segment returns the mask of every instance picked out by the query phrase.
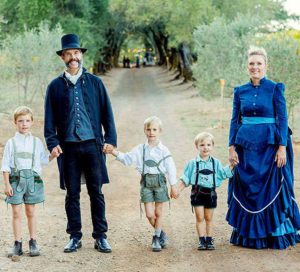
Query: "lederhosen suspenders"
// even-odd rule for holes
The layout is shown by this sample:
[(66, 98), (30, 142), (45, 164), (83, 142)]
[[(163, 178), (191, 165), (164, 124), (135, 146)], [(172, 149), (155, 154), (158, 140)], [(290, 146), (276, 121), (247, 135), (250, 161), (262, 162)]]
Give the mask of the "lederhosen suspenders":
[[(159, 165), (165, 160), (170, 157), (173, 157), (170, 155), (166, 155), (168, 156), (164, 157), (158, 162), (157, 163), (153, 160), (146, 160), (145, 162), (145, 143), (143, 146), (143, 163), (141, 183), (142, 181), (144, 186), (145, 186), (145, 182), (144, 175), (145, 175), (144, 171), (145, 165), (149, 167), (156, 167), (159, 172), (158, 176), (159, 175), (165, 176), (163, 172), (160, 170)], [(142, 217), (142, 211), (141, 200), (140, 203), (140, 217)], [(169, 201), (169, 209), (170, 207), (170, 199)], [(161, 187), (161, 184), (160, 185)]]
[[(34, 187), (34, 183), (42, 183), (42, 181), (40, 177), (35, 175), (33, 170), (35, 162), (36, 141), (36, 137), (33, 137), (33, 146), (32, 153), (28, 152), (17, 152), (17, 148), (16, 143), (14, 139), (12, 139), (14, 158), (14, 167), (11, 172), (10, 177), (10, 183), (17, 182), (18, 182), (17, 186), (16, 188), (17, 192), (22, 192), (26, 186), (28, 186), (28, 190), (32, 193), (35, 189)], [(31, 168), (29, 169), (18, 169), (18, 164), (17, 162), (18, 158), (27, 159), (31, 159)]]
[[(213, 157), (211, 157), (213, 169), (213, 185), (212, 189), (215, 190), (216, 186), (215, 175), (215, 162)], [(195, 185), (197, 188), (198, 190), (199, 188), (198, 184), (199, 174), (199, 161), (196, 161), (196, 181)]]
[(19, 157), (25, 159), (29, 159), (31, 157), (32, 162), (31, 167), (31, 171), (34, 167), (35, 159), (36, 141), (36, 137), (33, 137), (33, 150), (31, 155), (29, 152), (17, 152), (16, 143), (13, 137), (12, 140), (14, 152), (14, 172), (18, 173), (17, 172), (19, 171), (17, 167), (17, 165), (16, 158)]
[(173, 157), (170, 155), (168, 155), (164, 157), (158, 162), (157, 163), (153, 160), (146, 160), (145, 162), (145, 143), (143, 146), (143, 161), (142, 176), (146, 175), (145, 174), (144, 171), (144, 167), (145, 165), (149, 167), (156, 167), (159, 172), (160, 175), (164, 175), (164, 173), (160, 170), (159, 165), (165, 160), (170, 157)]
[[(195, 185), (195, 189), (197, 194), (199, 193), (200, 187), (198, 184), (199, 180), (199, 172), (202, 172), (200, 171), (202, 170), (199, 171), (199, 161), (196, 161), (196, 181), (194, 187)], [(213, 157), (211, 157), (213, 169), (213, 185), (212, 189), (214, 192), (216, 188), (215, 173), (215, 161)], [(211, 194), (209, 193), (201, 192), (204, 194)], [(192, 207), (192, 213), (193, 211), (193, 205)]]

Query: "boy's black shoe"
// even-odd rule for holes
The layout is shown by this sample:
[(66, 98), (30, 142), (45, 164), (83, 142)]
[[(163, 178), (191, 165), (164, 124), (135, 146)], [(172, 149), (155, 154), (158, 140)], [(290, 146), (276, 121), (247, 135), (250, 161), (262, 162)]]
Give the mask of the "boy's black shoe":
[(30, 239), (29, 244), (29, 256), (33, 257), (41, 255), (40, 254), (40, 252), (37, 246), (37, 244), (36, 240), (32, 239)]
[(160, 244), (160, 238), (158, 236), (154, 235), (152, 241), (152, 251), (157, 252), (161, 251), (162, 248)]
[(160, 244), (162, 248), (163, 248), (167, 247), (168, 243), (168, 237), (164, 231), (162, 230), (159, 238)]
[(22, 242), (16, 241), (15, 240), (14, 245), (11, 251), (11, 252), (8, 253), (8, 257), (11, 257), (17, 255), (17, 256), (21, 256), (23, 254), (22, 247)]
[(214, 239), (211, 237), (206, 237), (206, 248), (209, 250), (214, 250), (215, 248), (214, 243)]
[(207, 248), (206, 241), (205, 237), (199, 237), (198, 251), (199, 250), (206, 250)]

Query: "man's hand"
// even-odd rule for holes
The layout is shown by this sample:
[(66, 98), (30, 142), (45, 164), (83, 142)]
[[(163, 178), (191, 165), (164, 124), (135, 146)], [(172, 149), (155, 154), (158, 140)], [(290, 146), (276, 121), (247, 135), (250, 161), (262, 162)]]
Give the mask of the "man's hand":
[(104, 144), (102, 151), (106, 154), (112, 154), (112, 152), (114, 148), (114, 146), (110, 144)]
[(51, 153), (51, 157), (56, 157), (56, 158), (60, 156), (60, 154), (64, 153), (63, 152), (60, 146), (61, 145), (58, 145), (52, 149)]

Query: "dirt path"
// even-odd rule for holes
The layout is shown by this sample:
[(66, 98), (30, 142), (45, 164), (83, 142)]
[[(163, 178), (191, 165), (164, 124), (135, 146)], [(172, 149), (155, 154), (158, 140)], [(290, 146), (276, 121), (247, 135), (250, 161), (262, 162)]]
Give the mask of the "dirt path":
[[(43, 171), (46, 184), (46, 204), (38, 207), (39, 226), (38, 241), (43, 255), (37, 258), (31, 258), (26, 255), (22, 257), (20, 262), (14, 263), (5, 256), (13, 240), (10, 221), (11, 209), (0, 200), (0, 227), (1, 231), (0, 242), (0, 271), (113, 271), (128, 272), (147, 271), (187, 271), (299, 271), (300, 263), (300, 245), (285, 251), (263, 250), (250, 250), (232, 246), (228, 243), (231, 229), (225, 220), (226, 210), (227, 185), (226, 181), (219, 190), (219, 198), (218, 207), (215, 212), (215, 233), (217, 250), (201, 252), (197, 251), (197, 239), (194, 223), (194, 219), (189, 202), (189, 189), (185, 190), (178, 200), (171, 202), (171, 210), (165, 205), (164, 229), (170, 237), (170, 246), (160, 253), (152, 253), (150, 246), (152, 231), (144, 215), (140, 219), (139, 204), (139, 176), (133, 168), (125, 167), (110, 157), (107, 162), (112, 183), (104, 187), (107, 207), (107, 217), (109, 224), (108, 238), (113, 248), (113, 254), (101, 254), (93, 249), (92, 229), (88, 198), (85, 187), (82, 187), (81, 204), (83, 227), (83, 248), (72, 254), (63, 254), (63, 248), (69, 239), (65, 232), (66, 222), (64, 207), (64, 192), (58, 188), (58, 175), (55, 161)], [(205, 130), (212, 132), (216, 137), (215, 156), (226, 162), (227, 150), (226, 145), (228, 133), (228, 123), (230, 112), (230, 102), (223, 110), (218, 102), (204, 102), (198, 97), (193, 97), (197, 92), (185, 85), (178, 85), (178, 81), (168, 81), (174, 76), (159, 68), (146, 68), (142, 69), (117, 69), (103, 79), (109, 90), (114, 109), (118, 133), (118, 145), (120, 150), (127, 151), (145, 140), (143, 133), (143, 120), (150, 115), (157, 115), (163, 120), (164, 126), (162, 140), (172, 153), (178, 169), (178, 176), (180, 176), (185, 163), (196, 155), (192, 140), (196, 133)], [(14, 131), (8, 120), (2, 117), (1, 132), (4, 128), (0, 143), (4, 144), (8, 136), (13, 135)], [(27, 250), (28, 233), (24, 221), (23, 228), (25, 249)], [(34, 132), (42, 138), (42, 125), (39, 121)], [(299, 186), (297, 185), (296, 194), (299, 200)], [(295, 177), (299, 177), (299, 171), (297, 167)], [(299, 152), (296, 152), (296, 161), (299, 157)]]

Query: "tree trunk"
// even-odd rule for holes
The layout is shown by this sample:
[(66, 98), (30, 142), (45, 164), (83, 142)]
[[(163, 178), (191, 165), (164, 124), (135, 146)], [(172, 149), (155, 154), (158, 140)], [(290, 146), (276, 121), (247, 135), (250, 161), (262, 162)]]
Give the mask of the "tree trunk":
[(184, 82), (186, 82), (192, 80), (193, 73), (192, 72), (191, 66), (192, 62), (192, 56), (190, 50), (189, 45), (184, 42), (179, 45), (179, 54), (180, 54), (182, 74), (184, 78)]

